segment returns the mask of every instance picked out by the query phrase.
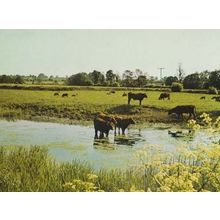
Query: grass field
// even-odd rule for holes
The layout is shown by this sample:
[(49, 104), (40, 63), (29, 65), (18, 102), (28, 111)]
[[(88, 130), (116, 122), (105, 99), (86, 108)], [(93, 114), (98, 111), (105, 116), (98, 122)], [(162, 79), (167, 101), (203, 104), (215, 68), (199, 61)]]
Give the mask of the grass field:
[[(171, 100), (158, 100), (159, 94), (162, 92), (156, 91), (142, 91), (147, 93), (148, 98), (143, 100), (142, 106), (140, 109), (138, 101), (132, 100), (130, 106), (127, 105), (127, 97), (122, 97), (123, 91), (116, 91), (116, 94), (107, 95), (107, 91), (99, 90), (74, 90), (74, 93), (78, 92), (78, 96), (72, 97), (73, 91), (62, 91), (60, 94), (67, 92), (69, 97), (54, 96), (54, 91), (48, 91), (14, 90), (4, 89), (0, 89), (0, 117), (14, 117), (30, 119), (36, 117), (44, 119), (53, 118), (71, 120), (76, 120), (87, 121), (92, 119), (97, 112), (103, 112), (122, 115), (131, 116), (139, 121), (160, 122), (173, 122), (173, 117), (168, 116), (166, 111), (178, 105), (192, 104), (196, 106), (198, 113), (207, 112), (215, 116), (220, 114), (220, 102), (216, 102), (210, 98), (214, 95), (187, 93), (171, 93)], [(206, 100), (200, 100), (200, 96), (206, 96)]]

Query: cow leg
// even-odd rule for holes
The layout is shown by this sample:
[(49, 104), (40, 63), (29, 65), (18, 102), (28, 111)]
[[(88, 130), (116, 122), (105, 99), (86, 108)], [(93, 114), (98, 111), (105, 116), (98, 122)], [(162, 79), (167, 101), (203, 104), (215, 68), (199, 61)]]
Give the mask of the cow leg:
[(104, 136), (103, 132), (100, 132), (100, 134), (99, 138), (103, 138)]
[(95, 128), (95, 137), (97, 140), (98, 136), (98, 132)]
[(191, 118), (192, 114), (190, 113), (189, 112), (189, 116), (188, 120)]
[(132, 99), (128, 98), (128, 105), (130, 105), (130, 100)]
[(106, 137), (108, 137), (109, 133), (109, 131), (106, 132)]
[(141, 106), (141, 104), (142, 100), (139, 100), (139, 106)]
[(125, 129), (122, 129), (122, 134), (125, 135)]
[(193, 111), (193, 115), (194, 119), (196, 119), (196, 115)]

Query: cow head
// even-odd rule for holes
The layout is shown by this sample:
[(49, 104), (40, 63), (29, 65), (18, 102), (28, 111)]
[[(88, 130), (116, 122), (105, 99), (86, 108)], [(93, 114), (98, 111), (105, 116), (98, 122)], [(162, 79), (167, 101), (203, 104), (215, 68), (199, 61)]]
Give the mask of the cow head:
[(112, 130), (114, 129), (114, 123), (107, 121), (106, 120), (106, 124), (109, 129)]
[(146, 98), (147, 98), (147, 94), (145, 93), (143, 93), (143, 97)]
[(131, 118), (129, 118), (129, 124), (135, 124), (135, 121)]

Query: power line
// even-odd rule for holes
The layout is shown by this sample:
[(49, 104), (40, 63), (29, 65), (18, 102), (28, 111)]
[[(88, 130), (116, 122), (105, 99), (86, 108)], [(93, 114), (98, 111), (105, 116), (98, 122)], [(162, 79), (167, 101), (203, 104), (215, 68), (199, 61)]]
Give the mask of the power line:
[(163, 70), (166, 68), (162, 67), (161, 67), (157, 69), (161, 70), (160, 71), (160, 79), (162, 79), (163, 74)]

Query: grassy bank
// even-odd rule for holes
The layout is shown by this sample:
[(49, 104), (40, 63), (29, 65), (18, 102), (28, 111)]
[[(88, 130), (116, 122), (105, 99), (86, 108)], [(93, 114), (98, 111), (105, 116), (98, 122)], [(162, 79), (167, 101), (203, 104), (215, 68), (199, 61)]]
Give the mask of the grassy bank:
[(219, 156), (220, 149), (216, 147), (205, 151), (200, 149), (194, 156), (190, 155), (180, 156), (176, 162), (171, 158), (165, 165), (162, 161), (158, 161), (158, 157), (154, 160), (145, 164), (145, 169), (141, 166), (125, 171), (115, 170), (109, 171), (101, 170), (95, 172), (88, 164), (75, 161), (71, 163), (58, 163), (52, 159), (44, 148), (36, 147), (32, 147), (28, 149), (22, 147), (9, 149), (1, 146), (0, 151), (0, 191), (32, 191), (36, 192), (43, 191), (78, 191), (82, 192), (87, 191), (108, 191), (112, 192), (125, 191), (220, 191), (220, 171)]
[(215, 116), (220, 114), (220, 103), (213, 100), (211, 100), (212, 95), (206, 95), (206, 100), (200, 100), (201, 94), (179, 93), (171, 93), (171, 100), (158, 100), (160, 92), (156, 91), (151, 91), (147, 92), (148, 98), (143, 100), (143, 104), (140, 108), (137, 101), (131, 101), (131, 105), (127, 105), (127, 97), (123, 97), (122, 95), (125, 91), (118, 91), (114, 94), (107, 95), (107, 92), (102, 90), (99, 91), (95, 90), (74, 90), (74, 93), (78, 92), (78, 96), (72, 97), (73, 91), (64, 91), (59, 94), (66, 92), (69, 94), (69, 97), (62, 98), (61, 96), (55, 96), (53, 91), (16, 90), (0, 89), (0, 117), (13, 118), (13, 117), (18, 118), (34, 120), (35, 119), (43, 120), (68, 121), (91, 121), (97, 112), (104, 112), (109, 114), (118, 115), (131, 116), (139, 122), (176, 122), (175, 118), (171, 117), (167, 115), (167, 110), (176, 106), (179, 105), (191, 104), (196, 105), (198, 113), (207, 112)]

